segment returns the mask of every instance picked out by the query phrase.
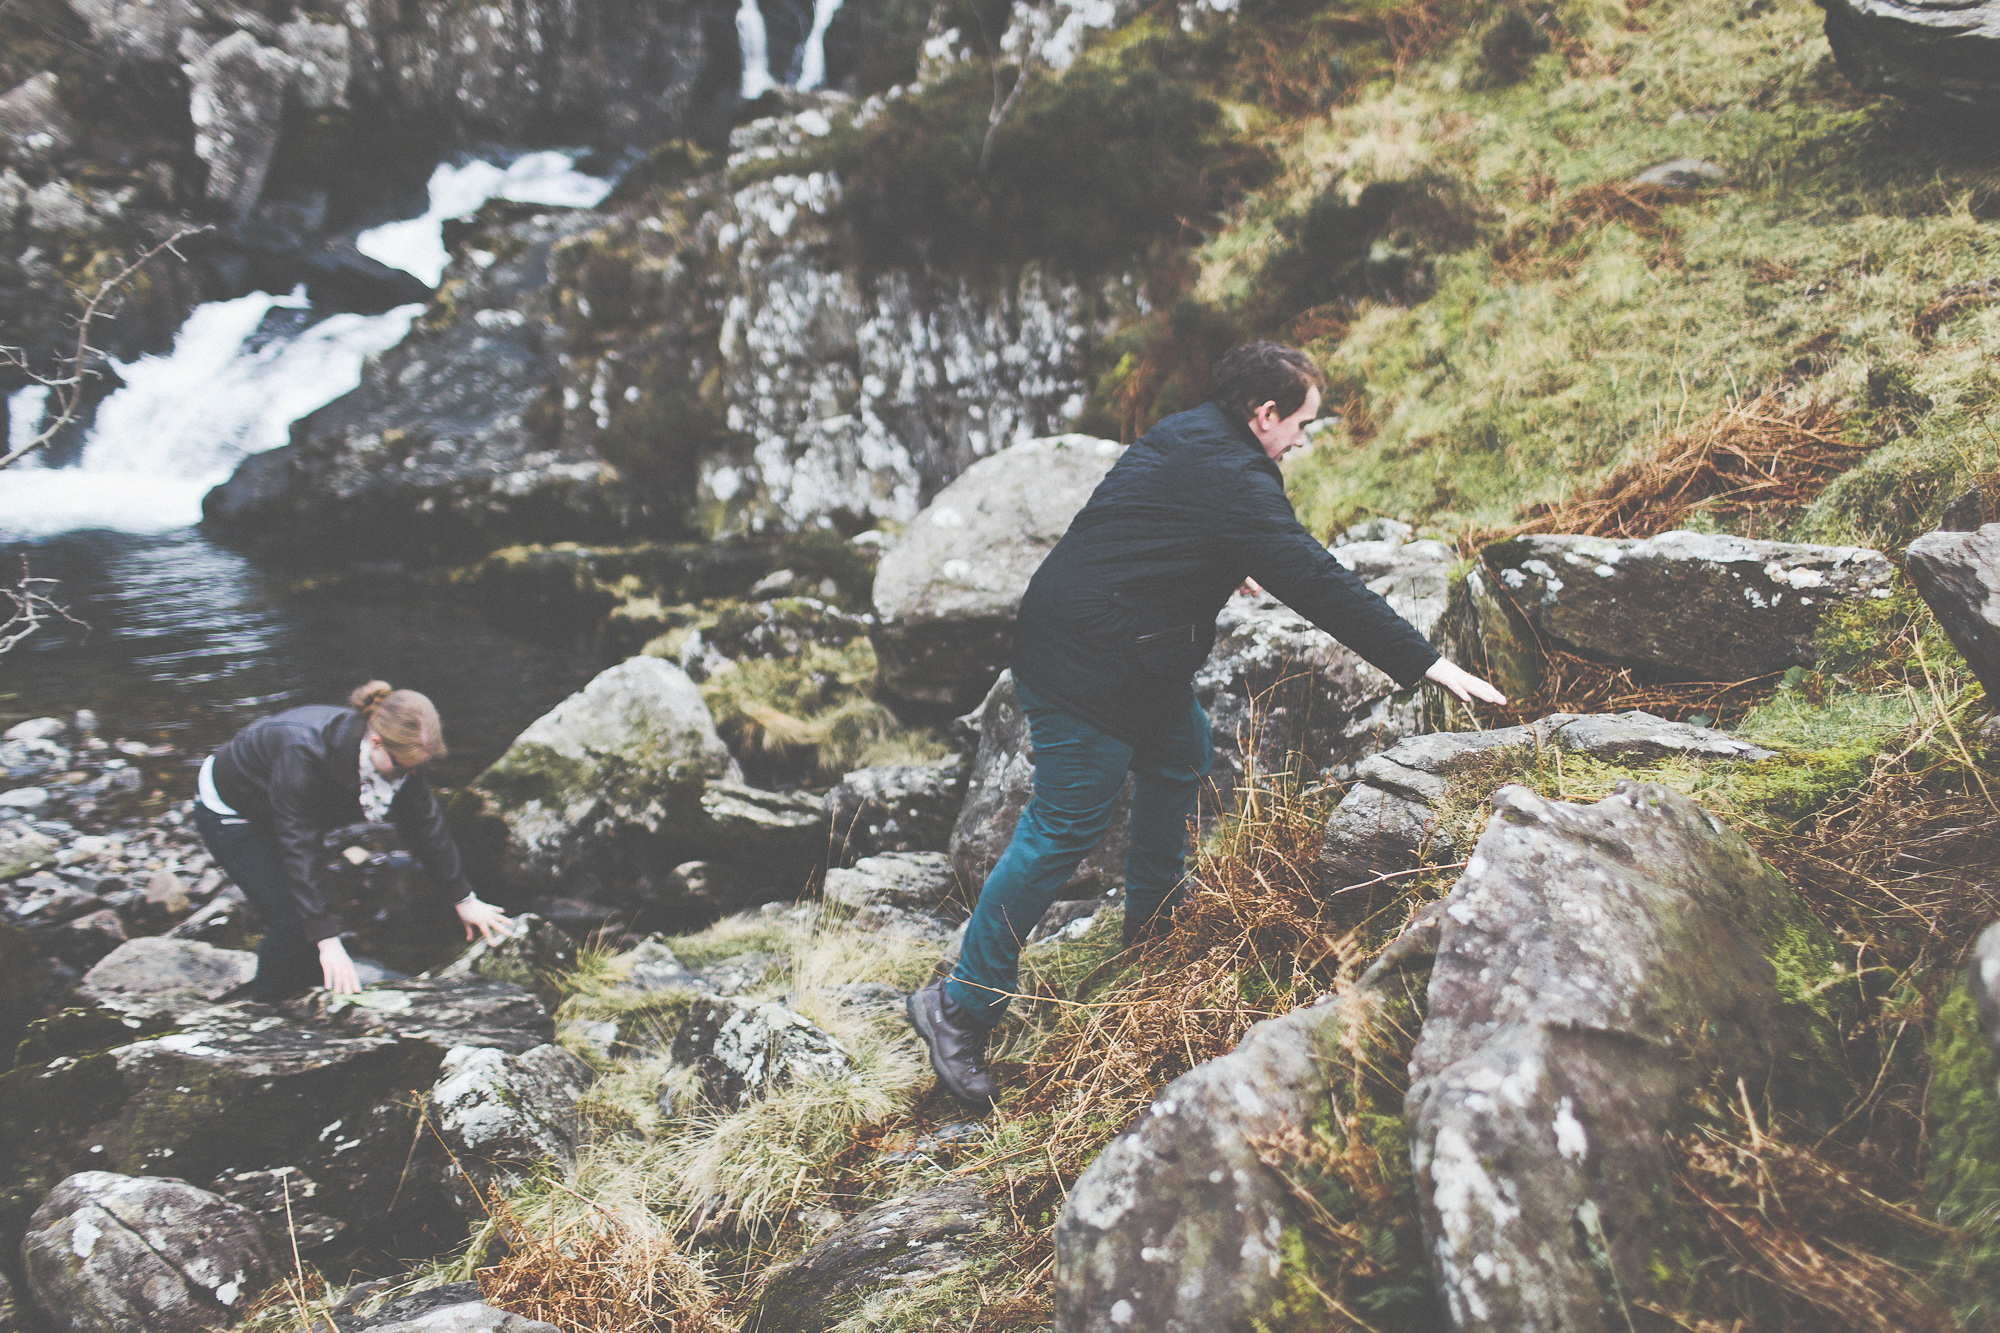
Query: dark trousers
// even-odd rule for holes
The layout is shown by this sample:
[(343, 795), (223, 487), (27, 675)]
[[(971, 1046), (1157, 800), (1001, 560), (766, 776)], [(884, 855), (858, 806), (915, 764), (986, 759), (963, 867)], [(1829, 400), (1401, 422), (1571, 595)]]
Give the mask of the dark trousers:
[(240, 816), (222, 816), (196, 801), (194, 822), (214, 860), (245, 894), (263, 918), (264, 928), (250, 999), (266, 1003), (277, 1002), (320, 984), (323, 976), (316, 943), (305, 936), (282, 867), (279, 847), (270, 830)]

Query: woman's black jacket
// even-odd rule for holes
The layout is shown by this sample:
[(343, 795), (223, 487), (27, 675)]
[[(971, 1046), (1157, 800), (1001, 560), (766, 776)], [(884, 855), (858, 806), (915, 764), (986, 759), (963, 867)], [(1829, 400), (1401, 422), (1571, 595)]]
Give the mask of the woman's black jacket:
[[(278, 841), (284, 873), (306, 936), (314, 942), (342, 933), (323, 885), (324, 834), (364, 819), (360, 805), (359, 748), (369, 724), (357, 710), (331, 706), (305, 706), (253, 722), (216, 753), (214, 777), (218, 797), (239, 814), (273, 831)], [(463, 875), (461, 857), (423, 772), (419, 770), (405, 776), (389, 809), (390, 819), (423, 865), (456, 902), (475, 892)]]
[(1216, 616), (1246, 575), (1405, 687), (1416, 684), (1439, 655), (1417, 631), (1300, 525), (1284, 492), (1282, 474), (1247, 427), (1210, 404), (1163, 419), (1124, 452), (1033, 577), (1019, 609), (1011, 665), (1018, 678), (1060, 708), (1140, 749), (1171, 719), (1185, 716), (1192, 699), (1190, 681), (1213, 647)]

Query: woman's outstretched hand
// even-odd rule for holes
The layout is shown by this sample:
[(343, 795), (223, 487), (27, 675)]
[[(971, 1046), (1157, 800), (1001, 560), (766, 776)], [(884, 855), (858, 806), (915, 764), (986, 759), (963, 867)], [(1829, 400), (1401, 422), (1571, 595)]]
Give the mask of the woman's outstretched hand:
[(336, 994), (357, 994), (361, 989), (355, 967), (340, 938), (336, 936), (319, 941), (318, 947), (325, 989)]
[(513, 923), (497, 906), (483, 901), (473, 894), (455, 904), (455, 909), (465, 928), (467, 940), (472, 940), (477, 932), (489, 945), (513, 932)]
[(1426, 678), (1442, 686), (1467, 704), (1476, 701), (1499, 705), (1508, 703), (1506, 696), (1489, 683), (1473, 675), (1446, 659), (1440, 657), (1425, 673)]

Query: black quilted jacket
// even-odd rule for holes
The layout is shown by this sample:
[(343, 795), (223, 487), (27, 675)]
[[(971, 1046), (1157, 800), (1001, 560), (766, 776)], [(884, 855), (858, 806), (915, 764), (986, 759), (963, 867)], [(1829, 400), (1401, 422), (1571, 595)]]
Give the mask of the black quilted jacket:
[(1418, 632), (1301, 526), (1284, 492), (1282, 474), (1248, 429), (1211, 404), (1165, 418), (1126, 450), (1033, 577), (1021, 605), (1011, 656), (1015, 675), (1052, 703), (1137, 748), (1145, 745), (1169, 719), (1186, 714), (1191, 680), (1214, 646), (1216, 615), (1246, 575), (1405, 687), (1415, 684), (1439, 655)]

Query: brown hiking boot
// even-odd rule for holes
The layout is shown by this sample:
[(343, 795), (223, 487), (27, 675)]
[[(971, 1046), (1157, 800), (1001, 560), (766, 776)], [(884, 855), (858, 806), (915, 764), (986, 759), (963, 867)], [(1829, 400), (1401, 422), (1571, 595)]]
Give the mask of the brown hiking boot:
[(930, 1062), (941, 1083), (955, 1099), (972, 1110), (987, 1111), (997, 1102), (998, 1086), (984, 1065), (984, 1051), (990, 1029), (976, 1022), (944, 993), (944, 982), (937, 979), (908, 996), (906, 1008), (910, 1021), (928, 1048)]

